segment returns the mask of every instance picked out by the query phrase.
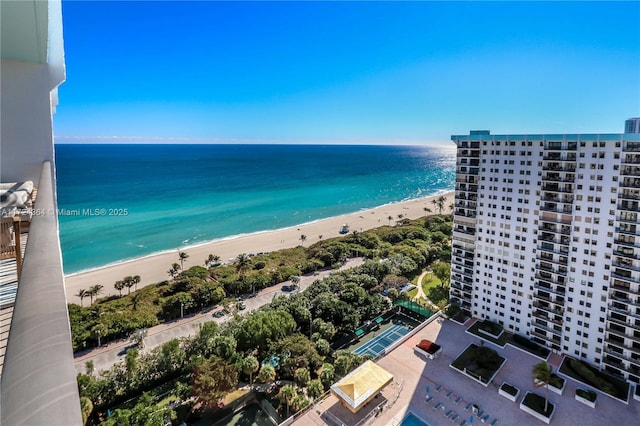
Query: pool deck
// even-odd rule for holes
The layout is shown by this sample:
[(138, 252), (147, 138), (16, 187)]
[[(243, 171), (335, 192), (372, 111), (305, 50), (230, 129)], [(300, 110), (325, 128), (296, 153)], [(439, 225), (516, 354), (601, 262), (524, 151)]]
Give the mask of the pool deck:
[[(494, 419), (498, 419), (498, 425), (538, 425), (543, 423), (520, 410), (519, 404), (527, 390), (543, 395), (547, 394), (550, 402), (557, 406), (550, 424), (562, 426), (568, 425), (593, 426), (610, 424), (621, 425), (636, 425), (640, 416), (640, 403), (630, 396), (628, 405), (599, 392), (595, 410), (575, 400), (575, 390), (583, 385), (570, 379), (566, 380), (563, 396), (534, 387), (531, 371), (540, 359), (508, 345), (503, 349), (485, 342), (508, 360), (488, 387), (483, 386), (448, 366), (469, 344), (481, 342), (479, 338), (464, 332), (475, 320), (470, 320), (463, 326), (449, 320), (438, 318), (376, 362), (394, 375), (394, 381), (402, 384), (402, 388), (394, 403), (366, 423), (367, 425), (398, 426), (409, 411), (429, 422), (431, 426), (458, 425), (465, 419), (468, 425), (471, 412), (464, 409), (469, 403), (477, 404), (481, 410), (490, 416), (485, 423), (490, 424)], [(321, 416), (324, 407), (334, 407), (339, 402), (332, 394), (318, 405), (296, 420), (295, 425), (307, 425), (336, 424), (325, 420)], [(436, 360), (429, 360), (416, 354), (412, 348), (422, 339), (428, 339), (442, 345), (443, 353)], [(502, 382), (508, 382), (521, 390), (516, 404), (497, 394)], [(560, 356), (550, 356), (549, 361), (556, 373), (561, 360)], [(444, 416), (450, 409), (460, 417), (454, 423)], [(425, 403), (427, 385), (432, 399), (429, 404)], [(475, 416), (473, 424), (482, 424), (481, 420)], [(433, 410), (439, 402), (445, 409)]]

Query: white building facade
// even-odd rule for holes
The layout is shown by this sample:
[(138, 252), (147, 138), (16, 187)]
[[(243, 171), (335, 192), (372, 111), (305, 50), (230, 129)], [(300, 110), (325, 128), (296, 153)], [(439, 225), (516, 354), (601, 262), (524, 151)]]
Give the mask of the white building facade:
[[(636, 383), (640, 382), (640, 221), (638, 215), (640, 196), (640, 133), (606, 134), (512, 135), (491, 135), (489, 131), (473, 131), (468, 135), (451, 136), (457, 147), (457, 168), (450, 298), (474, 317), (501, 323), (507, 331), (525, 336), (553, 350), (591, 363)], [(632, 129), (628, 119), (624, 129)]]

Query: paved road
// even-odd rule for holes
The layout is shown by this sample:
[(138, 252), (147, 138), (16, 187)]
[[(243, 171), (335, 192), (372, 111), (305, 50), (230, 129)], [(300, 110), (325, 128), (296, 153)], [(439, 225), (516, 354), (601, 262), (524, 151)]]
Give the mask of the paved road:
[[(222, 309), (220, 306), (209, 310), (191, 315), (187, 317), (158, 325), (147, 330), (148, 334), (144, 341), (146, 351), (175, 338), (196, 335), (200, 324), (210, 321), (221, 323), (227, 321), (229, 317), (214, 318), (211, 314)], [(78, 372), (85, 372), (85, 363), (93, 360), (95, 372), (108, 369), (116, 363), (124, 360), (125, 348), (132, 343), (127, 340), (118, 340), (89, 351), (75, 353), (75, 367)], [(287, 281), (260, 291), (257, 296), (245, 300), (247, 308), (240, 313), (250, 312), (272, 301), (276, 295), (289, 295), (293, 293), (282, 292), (282, 286), (291, 283)], [(302, 276), (299, 284), (300, 290), (304, 290), (317, 279), (323, 278), (331, 274), (332, 270), (319, 271), (316, 275)], [(365, 262), (363, 258), (349, 259), (339, 270), (349, 269), (360, 265)]]

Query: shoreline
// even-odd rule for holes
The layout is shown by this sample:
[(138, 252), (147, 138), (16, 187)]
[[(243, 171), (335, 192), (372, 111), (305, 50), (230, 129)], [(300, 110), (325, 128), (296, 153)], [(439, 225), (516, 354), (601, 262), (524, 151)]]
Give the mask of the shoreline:
[[(279, 229), (258, 231), (253, 233), (239, 234), (193, 245), (169, 249), (139, 257), (115, 262), (98, 267), (65, 274), (67, 302), (80, 304), (80, 300), (76, 295), (80, 289), (86, 289), (98, 283), (104, 286), (100, 297), (119, 294), (112, 284), (128, 275), (141, 275), (141, 280), (138, 289), (150, 284), (164, 281), (169, 278), (167, 271), (173, 263), (178, 262), (178, 252), (183, 251), (190, 256), (185, 262), (185, 268), (204, 264), (204, 260), (211, 254), (220, 256), (220, 263), (226, 263), (227, 259), (234, 258), (241, 253), (269, 252), (301, 245), (300, 235), (308, 236), (303, 245), (308, 246), (322, 239), (338, 237), (341, 224), (349, 224), (351, 230), (363, 231), (374, 228), (395, 223), (401, 213), (405, 218), (415, 219), (426, 216), (425, 208), (432, 210), (432, 214), (438, 213), (431, 201), (441, 196), (446, 196), (443, 213), (450, 212), (449, 205), (454, 202), (454, 190), (439, 192), (430, 196), (387, 204), (350, 213), (312, 221)], [(388, 216), (393, 218), (390, 222)]]

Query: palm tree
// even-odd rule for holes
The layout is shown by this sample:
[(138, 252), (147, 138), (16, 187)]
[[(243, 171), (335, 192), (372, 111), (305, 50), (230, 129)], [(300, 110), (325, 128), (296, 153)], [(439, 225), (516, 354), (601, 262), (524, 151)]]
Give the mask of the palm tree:
[(552, 370), (550, 365), (543, 361), (534, 365), (533, 370), (534, 379), (536, 379), (543, 383), (540, 385), (546, 387), (545, 406), (545, 416), (548, 410), (548, 388), (550, 383), (555, 386), (559, 386), (559, 379), (553, 375)]
[(300, 237), (301, 243), (301, 245), (304, 245), (304, 243), (307, 238), (308, 237), (304, 234), (303, 233)]
[(259, 370), (260, 366), (259, 362), (258, 361), (255, 357), (250, 355), (245, 358), (242, 362), (242, 369), (244, 373), (249, 375), (250, 377), (250, 385), (252, 385), (252, 375)]
[(445, 203), (447, 200), (448, 199), (444, 196), (439, 196), (436, 201), (438, 209), (439, 209), (439, 213), (442, 214), (442, 209), (443, 211)]
[(449, 206), (450, 211), (453, 212), (455, 207), (455, 203), (450, 203)]
[(90, 304), (94, 303), (93, 302), (93, 297), (97, 297), (101, 292), (102, 294), (103, 285), (99, 284), (93, 285), (95, 286), (90, 287), (89, 291), (88, 291), (90, 299)]
[(434, 208), (438, 208), (438, 200), (434, 198), (434, 199), (431, 200), (432, 205), (433, 203)]
[(180, 265), (177, 263), (173, 263), (169, 271), (167, 271), (167, 272), (171, 277), (175, 279), (176, 275), (177, 277), (178, 272), (180, 269)]
[(292, 401), (291, 405), (294, 410), (294, 413), (298, 412), (301, 409), (305, 407), (309, 404), (309, 402), (306, 397), (302, 394), (297, 394)]
[(209, 254), (207, 259), (205, 261), (205, 267), (209, 268), (213, 263), (217, 263), (220, 259), (220, 256)]
[(425, 213), (425, 216), (428, 216), (426, 215), (432, 212), (432, 210), (427, 207), (424, 207), (423, 209)]
[(119, 280), (115, 282), (114, 287), (115, 289), (119, 291), (119, 296), (122, 297), (122, 291), (125, 287), (125, 284), (123, 280)]
[(399, 221), (401, 221), (404, 217), (404, 215), (402, 214), (398, 214), (397, 216)]
[(142, 295), (139, 293), (135, 293), (131, 298), (132, 306), (132, 310), (134, 311), (136, 310), (138, 305), (142, 299)]
[(81, 306), (83, 306), (83, 299), (89, 295), (88, 291), (84, 289), (80, 289), (76, 295), (76, 296), (80, 298), (81, 302)]
[(280, 397), (281, 401), (285, 403), (286, 407), (286, 413), (287, 413), (286, 417), (288, 418), (289, 408), (292, 402), (297, 395), (295, 387), (291, 385), (286, 385), (281, 388)]
[(246, 273), (251, 263), (251, 258), (245, 253), (239, 254), (236, 260), (236, 269), (238, 272), (241, 279), (244, 279)]
[(134, 285), (134, 281), (132, 276), (127, 276), (123, 278), (124, 284), (128, 289), (128, 294), (130, 294), (131, 290), (131, 289)]
[(190, 256), (185, 252), (179, 252), (180, 268), (183, 272), (184, 270), (184, 261)]
[(137, 286), (141, 281), (141, 277), (138, 275), (134, 275), (133, 278), (133, 282), (135, 286), (135, 291), (137, 291)]
[(268, 364), (264, 364), (260, 369), (258, 377), (260, 381), (264, 383), (268, 383), (274, 381), (276, 377), (276, 373), (274, 367)]

